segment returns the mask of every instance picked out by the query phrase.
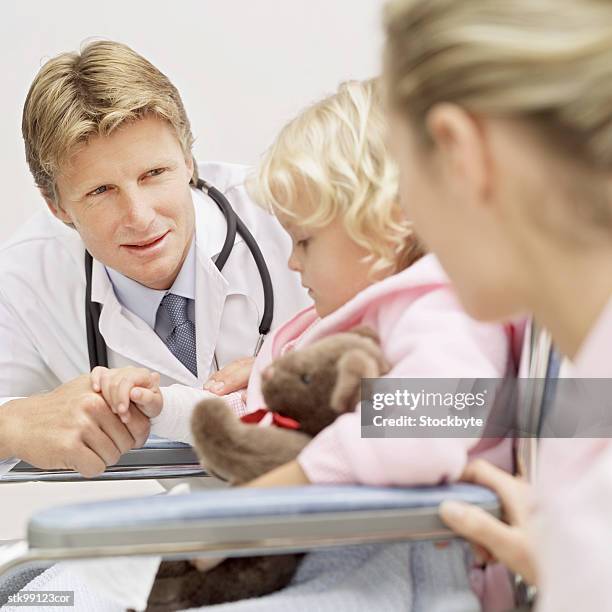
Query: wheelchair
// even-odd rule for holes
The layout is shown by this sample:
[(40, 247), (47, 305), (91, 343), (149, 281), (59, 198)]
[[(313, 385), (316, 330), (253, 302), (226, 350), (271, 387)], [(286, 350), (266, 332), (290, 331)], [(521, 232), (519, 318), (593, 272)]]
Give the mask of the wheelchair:
[[(317, 485), (268, 489), (230, 489), (208, 490), (177, 496), (159, 495), (61, 506), (41, 511), (30, 518), (26, 540), (14, 544), (0, 556), (0, 579), (18, 591), (43, 567), (68, 560), (142, 556), (160, 556), (166, 559), (187, 559), (195, 557), (223, 557), (304, 552), (361, 544), (444, 539), (456, 537), (438, 518), (438, 506), (444, 500), (459, 500), (478, 505), (496, 517), (502, 516), (498, 498), (486, 488), (464, 483), (441, 486), (388, 487)], [(516, 441), (517, 467), (526, 475), (533, 474), (538, 430), (546, 403), (551, 399), (558, 370), (549, 334), (532, 323), (525, 332), (520, 369), (531, 381), (528, 397), (521, 399), (523, 428), (536, 434)], [(111, 466), (99, 479), (159, 477), (160, 469), (169, 478), (194, 477), (210, 478), (199, 465), (192, 449), (184, 444), (151, 439), (143, 448), (131, 451), (115, 466)], [(79, 474), (57, 471), (44, 471), (22, 463), (9, 474), (8, 482), (79, 480)], [(528, 610), (526, 590), (518, 581), (516, 590), (517, 610)], [(0, 606), (7, 600), (8, 592), (0, 585)], [(32, 566), (40, 569), (28, 574)]]

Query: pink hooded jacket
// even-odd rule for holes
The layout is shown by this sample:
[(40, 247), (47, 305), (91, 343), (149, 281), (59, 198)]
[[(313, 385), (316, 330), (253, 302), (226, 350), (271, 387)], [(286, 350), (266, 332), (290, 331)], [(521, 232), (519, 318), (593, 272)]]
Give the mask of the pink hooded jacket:
[[(368, 287), (332, 314), (319, 321), (313, 307), (302, 311), (270, 335), (255, 362), (248, 386), (247, 413), (264, 406), (260, 385), (261, 371), (286, 350), (306, 346), (319, 339), (361, 324), (372, 327), (379, 335), (383, 352), (393, 367), (387, 377), (454, 378), (502, 378), (512, 365), (511, 332), (509, 326), (476, 322), (464, 312), (450, 286), (448, 279), (434, 255), (427, 255), (405, 270)], [(511, 446), (509, 441), (466, 439), (383, 438), (379, 439), (362, 438), (359, 406), (356, 412), (343, 415), (321, 433), (302, 451), (298, 461), (312, 483), (358, 483), (370, 485), (406, 485), (429, 484), (458, 480), (469, 458), (481, 456), (509, 471), (511, 465)], [(473, 572), (472, 583), (486, 610), (504, 610), (511, 604), (510, 588), (506, 573), (498, 566), (489, 566), (485, 573), (480, 570)]]
[[(506, 326), (476, 322), (464, 312), (450, 286), (447, 278), (433, 255), (428, 255), (407, 269), (370, 286), (329, 316), (319, 321), (313, 306), (304, 310), (276, 329), (266, 341), (253, 367), (248, 386), (247, 413), (264, 406), (260, 385), (261, 371), (290, 346), (297, 349), (329, 335), (363, 324), (373, 328), (379, 335), (382, 349), (392, 368), (387, 378), (502, 378), (512, 364), (509, 331)], [(362, 439), (360, 415), (358, 411), (342, 416), (316, 437), (300, 455), (299, 462), (311, 481), (319, 483), (357, 482), (370, 485), (411, 485), (456, 480), (463, 471), (469, 456), (491, 445), (474, 439), (428, 439), (412, 438)], [(509, 470), (509, 456), (496, 457), (489, 452), (486, 458)]]

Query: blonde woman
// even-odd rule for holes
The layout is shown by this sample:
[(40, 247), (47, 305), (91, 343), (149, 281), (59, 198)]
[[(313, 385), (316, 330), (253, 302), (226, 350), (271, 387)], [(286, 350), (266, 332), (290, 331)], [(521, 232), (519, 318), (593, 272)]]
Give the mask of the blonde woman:
[[(336, 93), (306, 109), (283, 129), (263, 159), (249, 187), (254, 199), (274, 212), (294, 243), (288, 266), (299, 273), (314, 303), (270, 334), (255, 362), (248, 386), (247, 409), (253, 411), (264, 405), (259, 386), (260, 373), (276, 356), (363, 323), (378, 332), (385, 355), (392, 366), (389, 377), (440, 378), (503, 378), (510, 361), (508, 329), (503, 325), (479, 323), (464, 313), (435, 257), (423, 254), (399, 207), (397, 172), (386, 147), (386, 124), (378, 81), (344, 83)], [(316, 483), (361, 483), (373, 485), (408, 485), (457, 480), (470, 457), (479, 456), (486, 450), (507, 470), (510, 465), (509, 446), (469, 439), (383, 438), (362, 440), (360, 414), (345, 414), (313, 440), (295, 460), (253, 482), (252, 487)], [(466, 597), (461, 610), (478, 608), (478, 600), (470, 591), (463, 548), (454, 545), (445, 550), (427, 544), (414, 546), (412, 557), (401, 571), (412, 569), (421, 609), (431, 609), (436, 598)], [(172, 386), (156, 394), (154, 389), (138, 389), (141, 409), (153, 418), (152, 432), (168, 436), (161, 423), (178, 423), (182, 415), (183, 435), (173, 426), (172, 435), (188, 440), (188, 412), (199, 399), (197, 390)], [(474, 570), (470, 576), (472, 585), (489, 610), (502, 610), (509, 602), (510, 587), (506, 572)], [(139, 377), (141, 372), (108, 371), (102, 388), (129, 390), (130, 385), (114, 384), (121, 375)], [(106, 399), (114, 406), (122, 400), (111, 394)], [(149, 405), (143, 405), (143, 398), (151, 398)]]
[[(551, 332), (556, 346), (572, 362), (574, 377), (612, 377), (612, 3), (601, 0), (399, 0), (390, 4), (386, 16), (387, 39), (386, 70), (394, 146), (401, 166), (401, 199), (424, 243), (438, 255), (467, 310), (481, 321), (498, 321), (528, 311)], [(524, 529), (531, 511), (526, 485), (481, 462), (468, 468), (466, 477), (495, 487), (504, 499), (509, 526), (483, 518), (475, 508), (447, 503), (442, 516), (459, 531), (541, 587), (540, 610), (612, 610), (612, 598), (605, 578), (612, 570), (612, 447), (608, 440), (543, 440), (534, 535)]]

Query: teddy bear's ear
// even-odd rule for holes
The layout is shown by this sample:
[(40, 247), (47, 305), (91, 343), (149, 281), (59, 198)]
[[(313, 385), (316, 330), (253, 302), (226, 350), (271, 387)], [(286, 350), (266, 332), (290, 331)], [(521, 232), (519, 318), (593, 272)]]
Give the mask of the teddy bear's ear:
[(330, 405), (333, 410), (340, 414), (353, 411), (360, 398), (361, 378), (374, 378), (380, 375), (379, 366), (376, 360), (364, 350), (358, 349), (351, 349), (341, 356), (337, 363), (337, 377), (330, 401)]
[(391, 368), (391, 367), (385, 358), (380, 347), (380, 339), (376, 331), (369, 327), (362, 325), (363, 326), (358, 326), (350, 330), (350, 332), (366, 339), (371, 340), (374, 344), (365, 349), (370, 353), (370, 356), (376, 360), (378, 367), (378, 373), (374, 376), (380, 376), (387, 373)]

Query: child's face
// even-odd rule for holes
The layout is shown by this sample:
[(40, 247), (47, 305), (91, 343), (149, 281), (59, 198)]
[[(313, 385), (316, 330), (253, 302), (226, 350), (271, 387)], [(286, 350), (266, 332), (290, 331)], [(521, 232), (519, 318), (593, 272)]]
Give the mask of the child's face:
[(288, 263), (290, 269), (299, 273), (301, 277), (302, 285), (308, 289), (319, 316), (323, 317), (333, 312), (352, 298), (358, 293), (376, 280), (369, 273), (371, 264), (362, 260), (369, 252), (352, 240), (345, 229), (341, 219), (337, 218), (323, 228), (307, 228), (297, 226), (294, 221), (279, 213), (279, 220), (292, 239), (293, 248)]

